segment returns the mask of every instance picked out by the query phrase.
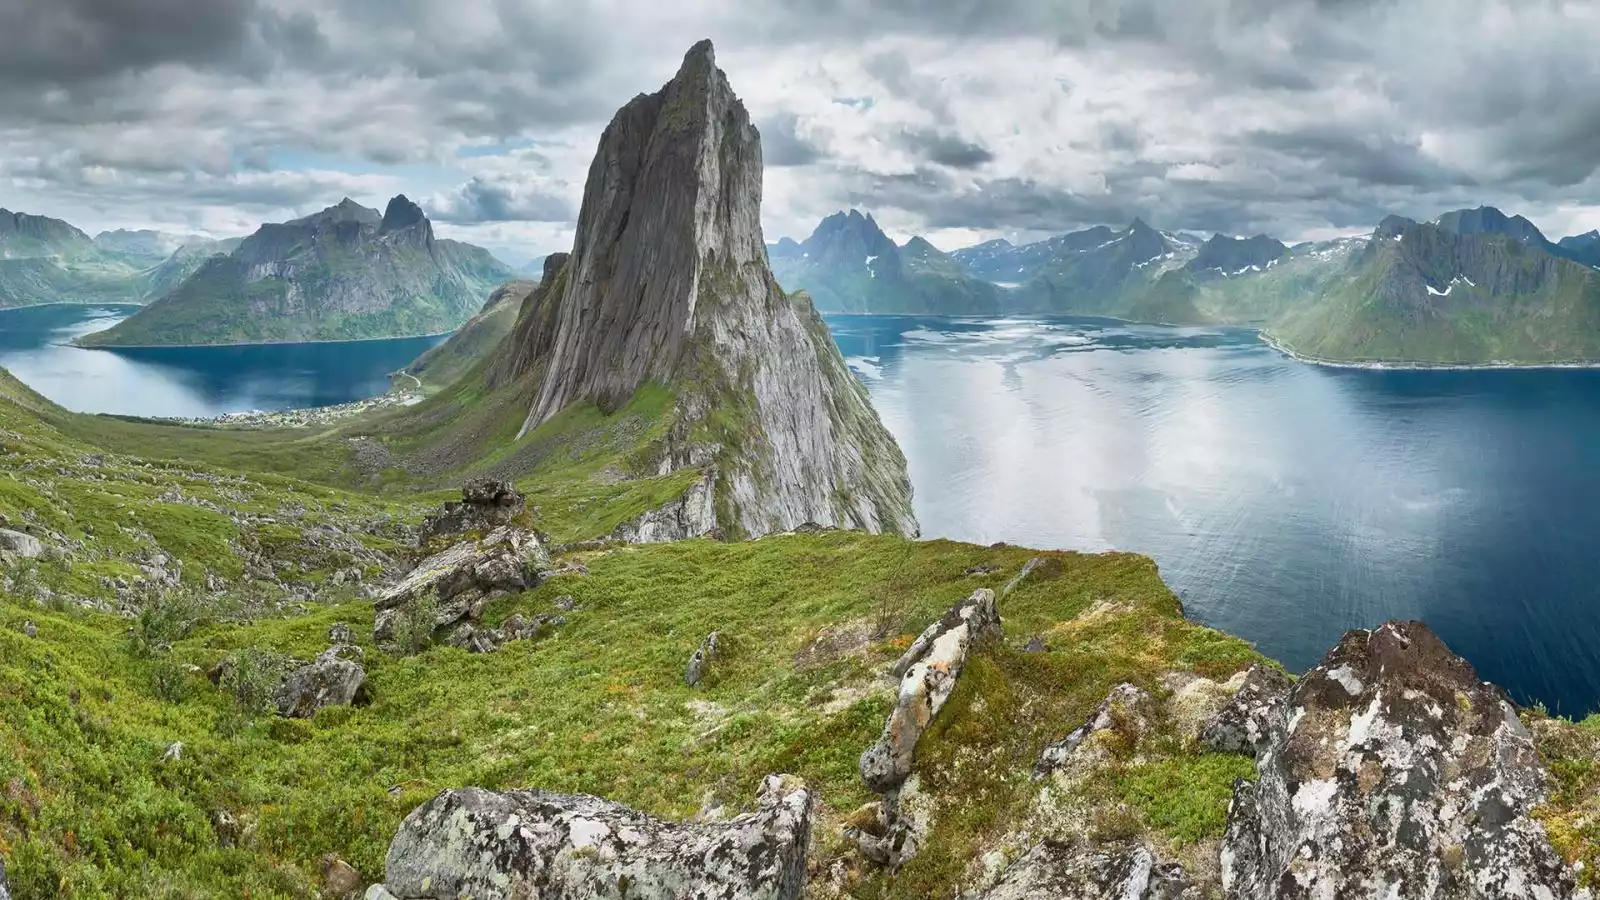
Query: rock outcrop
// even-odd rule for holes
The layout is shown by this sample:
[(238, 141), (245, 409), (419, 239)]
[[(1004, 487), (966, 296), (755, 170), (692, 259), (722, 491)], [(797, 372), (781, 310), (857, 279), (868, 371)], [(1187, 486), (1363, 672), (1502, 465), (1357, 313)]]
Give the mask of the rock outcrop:
[(1420, 898), (1587, 897), (1530, 812), (1545, 799), (1546, 776), (1530, 736), (1502, 691), (1482, 681), (1421, 622), (1389, 622), (1375, 630), (1353, 630), (1282, 698), (1280, 711), (1270, 716), (1258, 760), (1259, 781), (1236, 783), (1221, 855), (1223, 884), (1228, 898), (1416, 897)]
[(425, 605), (434, 611), (436, 628), (452, 625), (466, 618), (477, 619), (484, 605), (495, 593), (520, 591), (536, 586), (550, 566), (549, 554), (534, 533), (507, 524), (494, 529), (480, 539), (463, 540), (418, 563), (408, 575), (375, 598), (376, 617), (373, 637), (381, 644), (391, 643), (402, 619)]
[(1090, 848), (1042, 841), (1007, 868), (1000, 882), (981, 896), (981, 900), (1192, 900), (1198, 900), (1203, 894), (1185, 876), (1181, 866), (1159, 862), (1149, 848), (1142, 845), (1113, 848)]
[(333, 706), (346, 706), (366, 701), (366, 674), (363, 666), (358, 661), (360, 648), (344, 645), (330, 648), (319, 655), (315, 661), (293, 669), (288, 673), (274, 695), (273, 702), (279, 715), (294, 718), (309, 718), (322, 708)]
[(498, 793), (476, 788), (447, 790), (412, 812), (402, 824), (389, 849), (383, 891), (400, 900), (453, 900), (457, 898), (536, 897), (542, 900), (729, 898), (744, 900), (796, 900), (804, 887), (813, 802), (811, 792), (785, 776), (769, 776), (763, 783), (756, 811), (714, 824), (666, 823), (624, 806), (594, 797), (529, 790)]
[(824, 324), (805, 297), (785, 295), (768, 269), (760, 222), (762, 164), (759, 135), (719, 69), (708, 40), (692, 47), (675, 77), (660, 91), (636, 97), (620, 110), (604, 133), (589, 173), (572, 254), (547, 298), (524, 309), (500, 357), (516, 361), (510, 370), (497, 366), (492, 381), (538, 380), (522, 432), (529, 432), (572, 403), (591, 402), (609, 412), (620, 408), (647, 382), (666, 384), (676, 392), (675, 419), (662, 460), (668, 471), (699, 455), (709, 455), (718, 525), (733, 537), (766, 534), (809, 522), (911, 534), (916, 532), (903, 456), (871, 407), (864, 388), (848, 371)]
[(721, 635), (717, 632), (711, 632), (691, 656), (685, 670), (685, 681), (691, 687), (697, 686), (704, 678), (713, 660), (718, 654)]
[(1120, 727), (1136, 736), (1146, 730), (1154, 715), (1154, 700), (1149, 693), (1131, 684), (1125, 683), (1115, 686), (1085, 722), (1058, 741), (1052, 743), (1043, 750), (1034, 767), (1033, 774), (1036, 778), (1044, 777), (1067, 763), (1094, 735)]
[(892, 672), (901, 679), (897, 702), (878, 741), (861, 755), (859, 767), (863, 779), (874, 792), (883, 793), (897, 788), (910, 775), (917, 742), (952, 693), (973, 646), (985, 638), (998, 638), (1002, 632), (994, 592), (982, 587), (925, 629), (894, 665)]
[(1247, 671), (1239, 688), (1214, 716), (1203, 723), (1198, 738), (1201, 744), (1211, 751), (1255, 754), (1261, 749), (1269, 734), (1272, 717), (1282, 713), (1281, 699), (1291, 687), (1291, 681), (1282, 670), (1272, 665), (1257, 663)]
[(424, 545), (437, 538), (461, 534), (471, 531), (488, 532), (508, 524), (527, 508), (525, 498), (511, 483), (494, 479), (480, 478), (468, 482), (463, 488), (461, 501), (446, 501), (440, 510), (425, 519), (420, 530), (419, 543)]
[(693, 483), (683, 495), (617, 526), (609, 538), (633, 544), (662, 543), (720, 534), (715, 503), (715, 486), (711, 476), (702, 476)]
[(44, 552), (44, 544), (38, 539), (26, 533), (7, 529), (0, 529), (0, 554), (5, 554), (15, 558), (30, 559), (40, 557)]

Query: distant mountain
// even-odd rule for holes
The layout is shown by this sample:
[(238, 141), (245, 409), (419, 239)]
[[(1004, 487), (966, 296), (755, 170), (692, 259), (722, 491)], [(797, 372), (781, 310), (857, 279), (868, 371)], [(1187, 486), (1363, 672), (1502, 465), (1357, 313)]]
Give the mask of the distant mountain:
[(204, 245), (214, 243), (210, 239), (197, 235), (183, 235), (151, 230), (131, 230), (119, 229), (114, 231), (102, 231), (93, 238), (93, 245), (103, 252), (120, 256), (132, 263), (150, 266), (158, 265), (186, 246)]
[(992, 314), (1000, 309), (1000, 289), (968, 274), (950, 257), (919, 236), (900, 248), (882, 231), (871, 216), (852, 210), (829, 215), (803, 243), (786, 238), (768, 247), (768, 259), (777, 280), (787, 291), (806, 290), (818, 311), (879, 314), (930, 314), (951, 315)]
[(1192, 273), (1213, 273), (1228, 276), (1254, 271), (1262, 271), (1274, 264), (1288, 252), (1288, 247), (1278, 240), (1265, 235), (1259, 235), (1249, 238), (1236, 238), (1217, 234), (1201, 245), (1195, 257), (1184, 265), (1185, 270)]
[(93, 253), (93, 243), (85, 233), (64, 221), (47, 217), (16, 212), (0, 208), (0, 259), (29, 259), (49, 257), (75, 257)]
[[(1056, 252), (1013, 293), (1014, 307), (1021, 312), (1073, 313), (1134, 317), (1133, 300), (1148, 295), (1150, 289), (1165, 271), (1180, 264), (1178, 247), (1142, 220), (1137, 218), (1122, 232), (1094, 229), (1059, 238)], [(1093, 238), (1107, 237), (1095, 244)]]
[(476, 312), (491, 289), (514, 276), (512, 270), (481, 248), (435, 237), (423, 210), (402, 195), (391, 200), (383, 214), (347, 199), (316, 214), (284, 223), (264, 225), (226, 254), (208, 255), (187, 278), (141, 311), (108, 330), (79, 339), (87, 346), (194, 344), (379, 338), (453, 330)]
[(1584, 234), (1562, 238), (1557, 244), (1560, 253), (1568, 258), (1592, 267), (1600, 267), (1600, 231), (1591, 231)]
[(1271, 334), (1282, 343), (1309, 356), (1338, 360), (1464, 364), (1600, 361), (1600, 272), (1563, 256), (1525, 218), (1509, 217), (1489, 207), (1447, 214), (1430, 224), (1394, 216), (1384, 219), (1368, 241), (1352, 258), (1339, 280), (1271, 328)]
[(978, 278), (1006, 286), (1015, 286), (1029, 279), (1038, 269), (1064, 253), (1079, 252), (1097, 247), (1115, 239), (1118, 233), (1106, 226), (1095, 227), (1018, 246), (1004, 239), (993, 240), (951, 252), (950, 256), (970, 274)]
[(144, 299), (153, 299), (169, 292), (179, 286), (213, 256), (229, 254), (243, 242), (244, 238), (232, 238), (220, 240), (209, 240), (201, 238), (180, 245), (156, 265), (143, 272), (140, 277), (140, 296)]

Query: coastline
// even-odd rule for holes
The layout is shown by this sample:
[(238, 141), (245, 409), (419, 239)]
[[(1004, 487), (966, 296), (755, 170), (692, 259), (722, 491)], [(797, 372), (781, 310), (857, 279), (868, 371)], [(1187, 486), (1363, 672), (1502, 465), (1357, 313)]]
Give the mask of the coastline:
[(192, 349), (267, 346), (286, 346), (308, 344), (346, 344), (441, 337), (453, 334), (454, 329), (429, 333), (340, 339), (283, 340), (263, 340), (220, 343), (126, 344), (83, 344), (76, 338), (68, 344), (79, 349), (111, 351), (133, 349)]
[(1257, 329), (1257, 337), (1270, 348), (1288, 358), (1300, 363), (1328, 368), (1347, 369), (1412, 371), (1474, 371), (1535, 370), (1573, 370), (1600, 369), (1600, 361), (1524, 363), (1509, 362), (1471, 363), (1435, 363), (1411, 361), (1370, 361), (1329, 359), (1307, 355), (1293, 349), (1277, 340), (1264, 329)]

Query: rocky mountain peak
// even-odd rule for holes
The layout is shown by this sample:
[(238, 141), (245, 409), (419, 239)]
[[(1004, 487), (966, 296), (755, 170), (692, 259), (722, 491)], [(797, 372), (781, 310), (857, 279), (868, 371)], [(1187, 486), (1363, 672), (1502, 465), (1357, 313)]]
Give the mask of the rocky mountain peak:
[(855, 270), (881, 259), (887, 262), (895, 258), (898, 249), (894, 243), (879, 227), (872, 217), (855, 209), (834, 213), (824, 219), (800, 247), (815, 265)]
[(1475, 209), (1465, 209), (1444, 213), (1435, 223), (1437, 227), (1457, 235), (1487, 234), (1507, 236), (1526, 244), (1543, 246), (1549, 243), (1541, 231), (1522, 215), (1508, 216), (1499, 209), (1488, 206), (1481, 206)]
[(380, 233), (387, 233), (410, 227), (418, 223), (427, 223), (427, 218), (421, 207), (401, 193), (390, 200), (383, 215), (380, 225)]
[(1249, 238), (1236, 238), (1218, 233), (1204, 243), (1194, 258), (1185, 265), (1188, 270), (1199, 272), (1215, 269), (1230, 274), (1253, 267), (1262, 268), (1289, 252), (1286, 245), (1268, 236), (1259, 234)]
[[(691, 48), (674, 78), (654, 94), (640, 94), (622, 108), (605, 129), (589, 172), (567, 272), (532, 318), (519, 319), (507, 356), (518, 360), (509, 378), (544, 371), (523, 426), (524, 434), (575, 402), (593, 402), (606, 411), (618, 410), (648, 381), (673, 387), (684, 440), (707, 431), (712, 410), (719, 410), (721, 436), (697, 455), (715, 454), (719, 525), (732, 534), (758, 534), (811, 522), (914, 533), (904, 461), (807, 298), (786, 296), (770, 272), (760, 224), (762, 161), (759, 135), (704, 40)], [(526, 346), (549, 350), (525, 355)]]

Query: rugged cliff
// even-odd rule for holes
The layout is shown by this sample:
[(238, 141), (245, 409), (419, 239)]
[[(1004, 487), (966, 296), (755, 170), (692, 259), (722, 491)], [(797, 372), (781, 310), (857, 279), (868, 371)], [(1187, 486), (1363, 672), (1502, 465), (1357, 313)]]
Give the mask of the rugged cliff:
[(770, 273), (760, 223), (762, 165), (759, 135), (714, 60), (709, 41), (691, 48), (676, 76), (657, 93), (638, 96), (621, 109), (604, 132), (588, 177), (572, 255), (545, 298), (525, 306), (488, 377), (494, 385), (537, 380), (521, 431), (527, 435), (573, 404), (592, 403), (608, 413), (621, 409), (647, 384), (666, 385), (674, 394), (673, 424), (656, 457), (662, 472), (694, 464), (713, 474), (718, 522), (731, 535), (756, 535), (812, 523), (915, 533), (903, 456), (869, 404), (865, 389), (852, 377), (809, 298), (784, 293)]
[[(354, 339), (434, 333), (454, 328), (466, 320), (495, 286), (511, 277), (511, 270), (479, 247), (436, 238), (422, 210), (403, 196), (396, 196), (383, 214), (347, 199), (319, 213), (288, 222), (264, 225), (230, 252), (204, 257), (187, 277), (140, 312), (112, 328), (80, 340), (91, 346), (186, 344)], [(196, 262), (192, 256), (174, 261), (179, 273)]]

